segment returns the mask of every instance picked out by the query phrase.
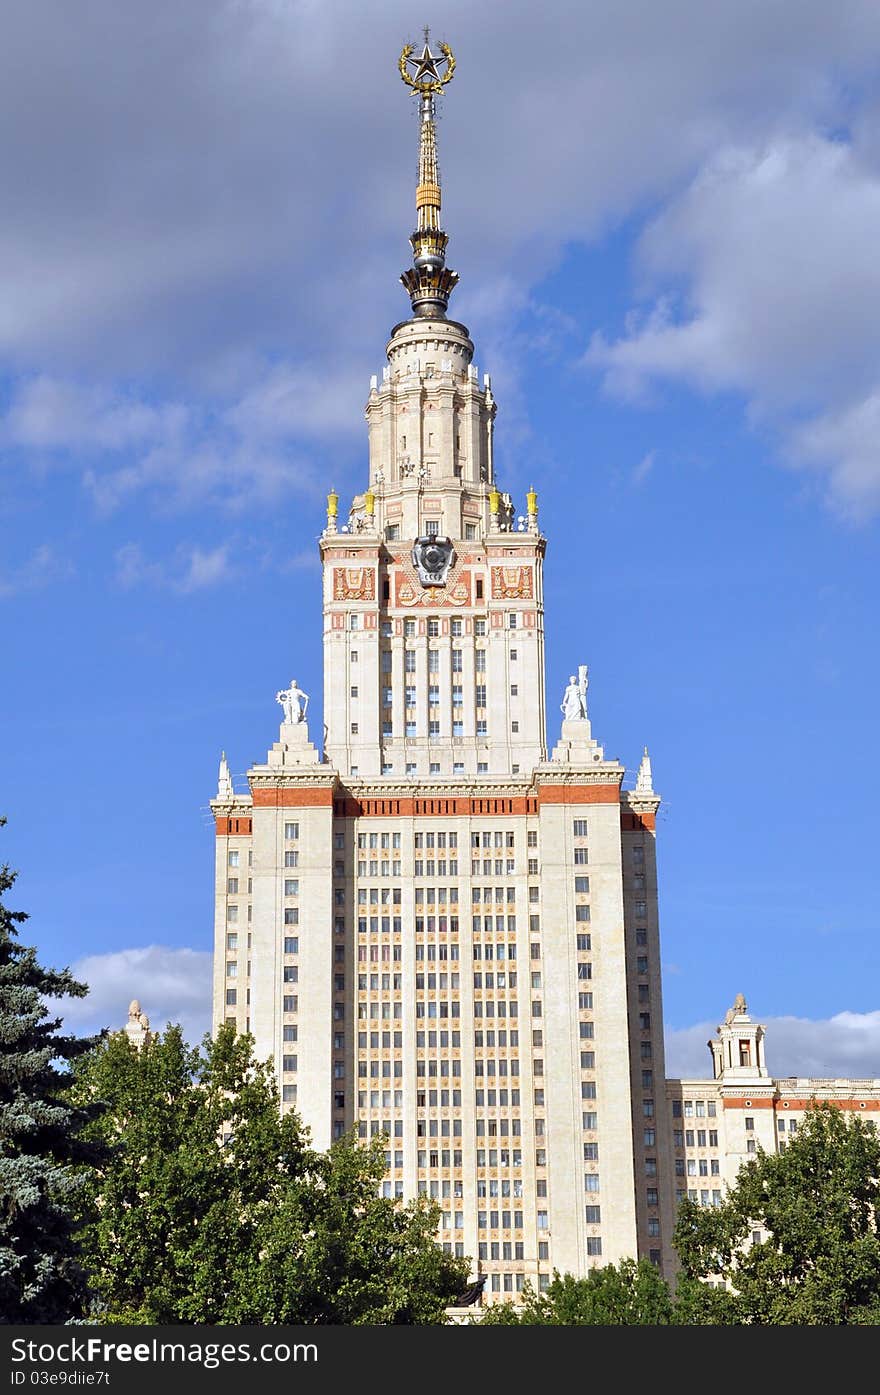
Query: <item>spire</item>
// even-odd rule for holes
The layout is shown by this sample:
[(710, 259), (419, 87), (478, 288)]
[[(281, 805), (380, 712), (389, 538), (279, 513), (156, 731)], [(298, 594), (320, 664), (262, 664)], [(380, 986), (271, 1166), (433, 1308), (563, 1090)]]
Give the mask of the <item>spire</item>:
[(640, 794), (653, 794), (652, 775), (651, 763), (647, 746), (645, 746), (643, 752), (635, 786), (635, 793)]
[(458, 280), (458, 274), (445, 266), (445, 254), (448, 238), (440, 225), (441, 196), (439, 172), (437, 161), (434, 98), (452, 78), (455, 70), (455, 59), (448, 45), (439, 43), (439, 54), (432, 53), (426, 26), (424, 49), (417, 55), (412, 44), (404, 46), (399, 62), (400, 76), (420, 99), (420, 133), (419, 176), (416, 194), (417, 226), (410, 238), (413, 254), (413, 268), (402, 273), (400, 280), (411, 297), (414, 317), (445, 318), (449, 297)]
[(234, 791), (230, 771), (224, 750), (221, 754), (218, 779), (218, 791), (216, 796), (218, 800), (228, 800), (234, 798)]

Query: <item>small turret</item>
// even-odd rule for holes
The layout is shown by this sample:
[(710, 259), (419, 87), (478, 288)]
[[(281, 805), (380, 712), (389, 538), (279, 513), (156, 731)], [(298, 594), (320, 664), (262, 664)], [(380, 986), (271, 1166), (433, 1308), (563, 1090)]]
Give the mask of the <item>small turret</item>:
[(647, 747), (645, 745), (636, 780), (635, 793), (642, 795), (653, 795), (652, 771), (650, 758)]
[(231, 800), (234, 796), (234, 790), (225, 751), (221, 753), (219, 769), (217, 799), (220, 800)]

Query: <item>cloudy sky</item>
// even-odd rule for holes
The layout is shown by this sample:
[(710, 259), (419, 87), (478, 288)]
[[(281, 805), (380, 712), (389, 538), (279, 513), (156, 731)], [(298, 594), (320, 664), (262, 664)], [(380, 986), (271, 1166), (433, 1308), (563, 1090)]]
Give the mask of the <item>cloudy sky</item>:
[(33, 915), (27, 931), (48, 960), (77, 963), (92, 984), (94, 1020), (120, 1019), (135, 994), (155, 1016), (204, 1023), (212, 906), (210, 799), (223, 746), (239, 779), (275, 738), (275, 690), (296, 672), (320, 728), (320, 598), (315, 546), (327, 488), (361, 489), (366, 458), (363, 402), (391, 326), (408, 311), (397, 277), (408, 258), (417, 139), (414, 111), (395, 69), (400, 46), (427, 19), (459, 58), (438, 131), (451, 262), (462, 276), (451, 311), (469, 326), (500, 403), (496, 449), (502, 484), (520, 498), (534, 482), (549, 543), (546, 593), (551, 742), (556, 700), (574, 663), (590, 663), (593, 731), (632, 770), (647, 740), (665, 804), (659, 827), (665, 1003), (674, 1069), (700, 1070), (707, 1032), (740, 990), (772, 1028), (767, 1059), (780, 1072), (880, 1075), (877, 920), (862, 807), (878, 783), (876, 581), (880, 478), (880, 12), (871, 0), (690, 0), (468, 5), (447, 0), (440, 15), (330, 0), (159, 0), (151, 6), (12, 0), (0, 49), (0, 673), (0, 807), (9, 817), (1, 855), (21, 869), (17, 901)]

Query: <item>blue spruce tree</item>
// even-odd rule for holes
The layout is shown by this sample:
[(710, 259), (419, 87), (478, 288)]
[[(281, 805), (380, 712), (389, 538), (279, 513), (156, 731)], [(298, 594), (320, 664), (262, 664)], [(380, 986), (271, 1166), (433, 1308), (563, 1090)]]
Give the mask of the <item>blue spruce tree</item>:
[(83, 1315), (87, 1306), (87, 1286), (74, 1235), (89, 1162), (95, 1157), (94, 1146), (83, 1141), (80, 1131), (98, 1106), (77, 1109), (68, 1098), (73, 1076), (65, 1066), (93, 1047), (95, 1039), (78, 1039), (61, 1033), (62, 1019), (51, 1017), (44, 999), (85, 995), (89, 990), (68, 972), (42, 968), (33, 949), (18, 943), (18, 927), (28, 918), (24, 912), (9, 910), (2, 899), (16, 879), (6, 864), (0, 866), (0, 1324), (62, 1323)]

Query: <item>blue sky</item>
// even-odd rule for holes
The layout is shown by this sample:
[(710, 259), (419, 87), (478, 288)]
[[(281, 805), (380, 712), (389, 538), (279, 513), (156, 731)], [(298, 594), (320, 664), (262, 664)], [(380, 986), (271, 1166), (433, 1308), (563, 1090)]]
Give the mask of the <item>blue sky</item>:
[[(703, 1070), (706, 1035), (739, 990), (771, 1028), (767, 1059), (776, 1072), (880, 1075), (877, 916), (863, 810), (878, 784), (876, 603), (880, 477), (880, 101), (880, 13), (869, 3), (753, 3), (587, 6), (466, 5), (450, 0), (440, 30), (459, 58), (438, 128), (450, 262), (462, 275), (449, 312), (468, 325), (499, 402), (496, 469), (519, 501), (534, 483), (549, 544), (545, 576), (550, 744), (567, 673), (588, 661), (593, 732), (632, 772), (647, 741), (664, 804), (658, 825), (665, 1007), (674, 1068)], [(320, 586), (316, 546), (328, 487), (353, 494), (366, 479), (365, 397), (392, 325), (408, 311), (397, 277), (408, 258), (418, 126), (395, 67), (412, 8), (392, 2), (370, 19), (350, 3), (157, 6), (143, 13), (97, 2), (80, 26), (60, 1), (37, 0), (14, 15), (0, 66), (3, 202), (0, 224), (0, 626), (0, 797), (3, 857), (21, 870), (16, 893), (44, 959), (78, 965), (94, 988), (76, 1023), (120, 1020), (133, 993), (158, 1017), (203, 1023), (212, 928), (212, 831), (207, 812), (221, 747), (239, 778), (276, 737), (275, 691), (296, 673), (320, 732)], [(357, 82), (337, 79), (354, 45)]]

